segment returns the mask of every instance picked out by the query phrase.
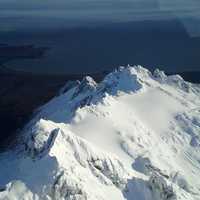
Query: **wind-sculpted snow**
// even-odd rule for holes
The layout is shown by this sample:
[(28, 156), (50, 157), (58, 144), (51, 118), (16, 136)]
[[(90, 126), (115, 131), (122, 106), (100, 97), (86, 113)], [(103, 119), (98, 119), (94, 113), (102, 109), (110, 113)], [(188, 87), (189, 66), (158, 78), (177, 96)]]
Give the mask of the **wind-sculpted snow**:
[(162, 71), (156, 70), (153, 74), (146, 69), (139, 66), (122, 67), (107, 75), (102, 82), (97, 83), (90, 77), (86, 77), (80, 82), (69, 82), (60, 90), (59, 95), (37, 110), (33, 118), (23, 129), (18, 144), (14, 150), (0, 154), (0, 199), (49, 200), (106, 200), (110, 199), (119, 200), (125, 199), (130, 200), (200, 200), (200, 180), (196, 177), (200, 177), (200, 111), (200, 86), (186, 82), (178, 75), (168, 76)]

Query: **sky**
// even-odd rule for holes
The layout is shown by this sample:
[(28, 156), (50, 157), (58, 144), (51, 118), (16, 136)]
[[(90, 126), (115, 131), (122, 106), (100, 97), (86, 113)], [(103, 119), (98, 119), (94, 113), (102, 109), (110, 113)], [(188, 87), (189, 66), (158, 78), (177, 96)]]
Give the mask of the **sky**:
[[(14, 29), (33, 28), (40, 26), (44, 28), (51, 27), (55, 27), (75, 25), (82, 25), (85, 23), (112, 22), (122, 22), (144, 20), (155, 20), (162, 19), (177, 18), (181, 20), (188, 31), (191, 35), (200, 34), (199, 20), (200, 18), (200, 1), (196, 0), (130, 0), (55, 0), (28, 0), (0, 0), (0, 23), (1, 31), (6, 31)], [(191, 20), (196, 21), (191, 23)]]
[[(200, 0), (0, 0), (0, 34), (17, 36), (16, 32), (28, 31), (28, 33), (36, 32), (49, 33), (53, 30), (63, 30), (66, 28), (77, 27), (94, 26), (98, 28), (99, 25), (105, 24), (131, 22), (126, 24), (134, 24), (135, 22), (149, 20), (153, 21), (167, 19), (177, 19), (183, 29), (183, 34), (188, 33), (189, 38), (193, 38), (200, 37)], [(140, 39), (141, 44), (136, 41), (132, 37), (132, 33), (129, 33), (129, 40), (121, 42), (108, 33), (103, 38), (100, 32), (95, 35), (91, 32), (89, 38), (82, 38), (82, 45), (75, 46), (77, 39), (75, 36), (69, 39), (67, 33), (62, 41), (56, 41), (60, 38), (53, 38), (53, 44), (47, 45), (52, 47), (49, 54), (54, 53), (53, 56), (49, 56), (43, 59), (41, 63), (30, 61), (30, 63), (25, 60), (23, 65), (21, 60), (13, 63), (13, 67), (19, 66), (28, 66), (32, 70), (37, 66), (48, 66), (55, 71), (55, 66), (61, 66), (60, 70), (66, 66), (73, 66), (74, 70), (77, 70), (74, 63), (79, 62), (75, 65), (78, 66), (83, 63), (85, 68), (88, 66), (88, 71), (94, 68), (94, 65), (98, 63), (97, 69), (99, 65), (104, 66), (109, 63), (113, 64), (113, 58), (117, 60), (116, 56), (120, 55), (121, 60), (114, 62), (116, 64), (125, 62), (137, 63), (137, 59), (132, 59), (139, 57), (138, 64), (142, 64), (140, 60), (144, 60), (149, 64), (151, 60), (148, 63), (148, 42), (152, 45), (151, 37), (146, 43), (142, 41), (146, 38), (146, 32)], [(188, 70), (193, 66), (195, 71), (199, 66), (197, 55), (199, 48), (199, 43), (194, 40), (189, 41), (181, 38), (179, 34), (168, 38), (171, 42), (174, 40), (173, 44), (165, 41), (163, 39), (157, 42), (160, 46), (162, 52), (154, 46), (153, 60), (155, 60), (162, 64), (167, 59), (166, 66), (171, 66), (171, 72), (173, 67), (172, 63), (176, 63), (175, 66), (190, 66), (184, 69)], [(26, 42), (24, 38), (17, 37), (18, 43), (27, 42), (45, 45), (49, 40), (48, 38), (44, 41), (28, 39)], [(130, 49), (125, 51), (123, 50), (115, 52), (115, 44), (118, 43), (118, 47), (124, 48), (125, 44)], [(174, 52), (180, 51), (178, 58), (174, 58)], [(66, 55), (62, 52), (69, 52), (68, 58), (66, 64)], [(88, 61), (88, 54), (92, 54), (94, 56)], [(70, 43), (72, 47), (67, 51), (66, 48)], [(101, 44), (105, 42), (106, 50)], [(103, 48), (104, 54), (98, 51)], [(166, 56), (163, 62), (162, 55)], [(137, 53), (133, 46), (136, 45)], [(169, 50), (174, 45), (173, 51)], [(161, 56), (156, 58), (157, 53)], [(141, 23), (142, 27), (146, 23)], [(117, 36), (121, 37), (119, 32)], [(135, 57), (132, 56), (135, 51)], [(78, 53), (79, 59), (76, 58)], [(54, 58), (53, 62), (50, 58)]]

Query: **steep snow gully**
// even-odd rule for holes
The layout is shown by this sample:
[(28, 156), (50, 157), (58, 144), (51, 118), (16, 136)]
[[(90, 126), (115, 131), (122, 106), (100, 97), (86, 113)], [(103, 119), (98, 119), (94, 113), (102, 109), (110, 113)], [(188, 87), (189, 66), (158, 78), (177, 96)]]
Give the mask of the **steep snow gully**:
[(60, 90), (59, 95), (37, 110), (33, 118), (24, 128), (15, 149), (0, 154), (0, 200), (124, 200), (200, 200), (200, 86), (184, 81), (179, 75), (167, 76), (161, 71), (157, 70), (153, 73), (140, 66), (128, 66), (119, 68), (106, 76), (103, 81), (98, 84), (90, 77), (86, 77), (80, 82), (69, 82)]

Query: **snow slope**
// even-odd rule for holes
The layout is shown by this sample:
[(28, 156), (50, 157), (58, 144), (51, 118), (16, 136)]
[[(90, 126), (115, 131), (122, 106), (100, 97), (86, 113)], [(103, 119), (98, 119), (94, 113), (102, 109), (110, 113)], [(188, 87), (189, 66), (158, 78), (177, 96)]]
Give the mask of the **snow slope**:
[(0, 199), (49, 200), (106, 200), (110, 199), (117, 200), (166, 200), (170, 199), (191, 200), (200, 200), (200, 194), (200, 144), (200, 86), (186, 82), (179, 75), (167, 76), (162, 71), (156, 70), (153, 74), (146, 69), (139, 66), (128, 66), (119, 68), (106, 76), (102, 82), (98, 84), (90, 77), (86, 77), (80, 82), (69, 82), (60, 90), (59, 95), (37, 110), (34, 117), (24, 128), (15, 149), (9, 152), (0, 153)]

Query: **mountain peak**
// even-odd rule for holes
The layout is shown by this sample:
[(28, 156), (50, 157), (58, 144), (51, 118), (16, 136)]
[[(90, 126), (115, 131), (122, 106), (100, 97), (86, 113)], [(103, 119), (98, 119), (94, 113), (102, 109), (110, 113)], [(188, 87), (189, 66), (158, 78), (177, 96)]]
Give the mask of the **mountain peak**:
[(96, 83), (91, 77), (87, 76), (81, 81), (67, 83), (60, 91), (59, 95), (40, 108), (32, 120), (25, 126), (19, 139), (19, 145), (13, 151), (0, 154), (0, 199), (58, 200), (62, 199), (87, 200), (105, 200), (109, 199), (122, 200), (171, 200), (199, 200), (200, 181), (196, 177), (200, 176), (199, 164), (200, 124), (199, 110), (200, 104), (200, 86), (186, 82), (178, 75), (168, 76), (162, 71), (156, 70), (153, 74), (148, 70), (140, 66), (128, 66), (120, 67), (107, 75), (100, 83)]

